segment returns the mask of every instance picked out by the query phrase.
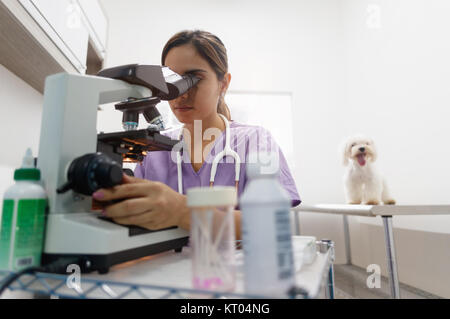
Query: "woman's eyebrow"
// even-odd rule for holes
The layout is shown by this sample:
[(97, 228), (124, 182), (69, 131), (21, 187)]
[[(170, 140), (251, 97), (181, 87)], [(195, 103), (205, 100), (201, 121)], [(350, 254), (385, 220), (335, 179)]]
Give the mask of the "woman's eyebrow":
[(190, 74), (200, 72), (204, 72), (204, 73), (208, 72), (206, 70), (198, 69), (191, 69), (193, 70), (189, 70), (184, 73), (186, 74)]

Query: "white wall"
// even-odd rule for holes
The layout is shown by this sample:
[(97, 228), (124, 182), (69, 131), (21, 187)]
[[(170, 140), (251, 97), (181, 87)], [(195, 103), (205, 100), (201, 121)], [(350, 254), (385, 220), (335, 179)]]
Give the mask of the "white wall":
[[(450, 52), (450, 42), (442, 40), (449, 35), (450, 22), (448, 18), (450, 11), (450, 2), (443, 0), (397, 0), (393, 1), (387, 0), (370, 1), (364, 0), (347, 0), (345, 4), (343, 17), (346, 39), (347, 74), (346, 99), (343, 110), (345, 114), (340, 120), (343, 125), (356, 130), (365, 131), (378, 142), (380, 150), (379, 164), (388, 178), (399, 204), (450, 204), (448, 193), (450, 186), (450, 172), (445, 161), (450, 157), (450, 148), (446, 147), (450, 133), (450, 128), (447, 120), (450, 116), (450, 91), (447, 87), (450, 83), (450, 64), (448, 59)], [(381, 28), (376, 29), (367, 28), (366, 11), (368, 4), (378, 4), (381, 9)], [(397, 219), (397, 226), (403, 226), (407, 228), (419, 228), (430, 222), (429, 217), (413, 221)], [(440, 221), (446, 221), (447, 227), (441, 230), (450, 233), (450, 215)]]
[[(450, 171), (447, 166), (450, 150), (447, 146), (450, 133), (448, 122), (450, 115), (450, 62), (450, 42), (443, 39), (449, 38), (450, 22), (450, 2), (445, 0), (378, 0), (374, 1), (360, 0), (345, 0), (342, 7), (346, 63), (347, 65), (345, 102), (343, 106), (343, 115), (338, 119), (342, 126), (357, 131), (362, 131), (373, 137), (378, 144), (380, 153), (379, 164), (386, 176), (399, 204), (450, 204)], [(445, 248), (450, 246), (450, 216), (409, 216), (395, 217), (394, 222), (400, 280), (441, 296), (450, 297), (450, 279), (447, 274), (450, 260)], [(352, 218), (351, 228), (353, 256), (353, 263), (365, 267), (373, 262), (385, 268), (383, 232), (380, 219)], [(379, 19), (375, 18), (377, 10), (380, 14)]]

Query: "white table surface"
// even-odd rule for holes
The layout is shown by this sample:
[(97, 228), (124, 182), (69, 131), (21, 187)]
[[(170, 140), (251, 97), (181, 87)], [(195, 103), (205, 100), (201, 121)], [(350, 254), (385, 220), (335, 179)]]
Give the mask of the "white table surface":
[(370, 217), (383, 216), (408, 215), (443, 215), (450, 214), (450, 205), (357, 205), (335, 204), (328, 204), (306, 205), (302, 204), (291, 209), (294, 211), (327, 213), (336, 214), (363, 216)]
[[(163, 286), (169, 287), (193, 289), (191, 280), (192, 276), (192, 266), (189, 247), (185, 247), (181, 253), (175, 253), (171, 251), (152, 256), (147, 257), (134, 261), (114, 266), (110, 270), (108, 274), (101, 275), (97, 273), (82, 275), (88, 278), (99, 280), (105, 280), (117, 282)], [(317, 252), (316, 257), (313, 263), (309, 265), (301, 265), (301, 260), (296, 259), (296, 285), (306, 290), (311, 298), (317, 297), (324, 282), (324, 275), (327, 271), (329, 267), (329, 253), (323, 254)], [(233, 293), (245, 294), (244, 289), (243, 253), (240, 249), (236, 255), (237, 264), (236, 273), (236, 287)], [(294, 242), (294, 251), (295, 249), (295, 240)]]

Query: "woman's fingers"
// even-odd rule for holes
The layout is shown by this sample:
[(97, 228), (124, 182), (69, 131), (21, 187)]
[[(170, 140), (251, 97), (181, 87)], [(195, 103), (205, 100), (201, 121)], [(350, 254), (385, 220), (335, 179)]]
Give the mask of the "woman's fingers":
[(131, 183), (142, 183), (146, 182), (146, 180), (134, 177), (135, 176), (130, 176), (126, 174), (123, 174), (122, 184)]
[(154, 186), (154, 182), (146, 181), (140, 182), (130, 179), (129, 182), (123, 184), (117, 185), (111, 188), (105, 189), (100, 189), (92, 194), (93, 198), (99, 201), (107, 201), (121, 199), (147, 196), (151, 193)]
[(140, 225), (141, 227), (146, 228), (150, 230), (158, 230), (169, 227), (173, 226), (174, 225), (169, 226), (165, 225), (162, 225), (162, 224), (152, 220), (151, 221)]
[(150, 212), (148, 211), (141, 214), (130, 216), (113, 218), (114, 222), (125, 225), (142, 225), (150, 223), (152, 223), (152, 215), (154, 215)]
[(151, 210), (151, 202), (147, 199), (149, 198), (141, 197), (139, 198), (133, 198), (121, 201), (121, 202), (108, 206), (104, 209), (103, 214), (107, 217), (114, 218), (112, 219), (119, 218), (126, 218), (142, 214)]
[(147, 211), (143, 213), (136, 215), (121, 217), (113, 218), (114, 222), (125, 225), (136, 225), (152, 230), (156, 230), (165, 228), (170, 227), (176, 225), (170, 223), (168, 224), (164, 217), (162, 220), (160, 215), (159, 218), (157, 212), (151, 211)]
[(93, 198), (97, 200), (106, 206), (103, 212), (105, 216), (111, 218), (117, 223), (127, 225), (136, 225), (150, 229), (160, 229), (177, 225), (179, 217), (180, 203), (184, 203), (184, 196), (179, 194), (166, 185), (159, 182), (144, 180), (128, 176), (123, 176), (123, 183), (108, 189), (101, 189), (93, 194)]

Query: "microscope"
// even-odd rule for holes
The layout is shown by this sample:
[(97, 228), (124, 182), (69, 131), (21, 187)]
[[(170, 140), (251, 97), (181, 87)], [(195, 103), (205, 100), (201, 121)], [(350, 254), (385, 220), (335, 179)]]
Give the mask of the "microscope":
[[(45, 265), (65, 257), (77, 259), (82, 272), (98, 271), (106, 274), (111, 266), (142, 257), (170, 250), (180, 251), (187, 244), (189, 233), (175, 226), (157, 230), (150, 230), (136, 226), (120, 225), (104, 217), (93, 209), (92, 193), (101, 188), (109, 188), (121, 183), (123, 176), (122, 163), (127, 162), (141, 162), (148, 152), (157, 151), (170, 151), (179, 141), (171, 139), (159, 133), (165, 128), (161, 116), (155, 106), (162, 100), (171, 100), (183, 94), (196, 85), (199, 79), (192, 75), (180, 76), (165, 66), (132, 64), (102, 70), (95, 76), (91, 76), (62, 73), (47, 77), (45, 84), (44, 103), (37, 165), (41, 172), (43, 185), (47, 191), (49, 208), (47, 216), (44, 248), (41, 263)], [(98, 107), (102, 104), (118, 102), (114, 108), (124, 113), (122, 119), (124, 131), (98, 134), (96, 128)], [(147, 129), (137, 130), (140, 113), (149, 124)]]

